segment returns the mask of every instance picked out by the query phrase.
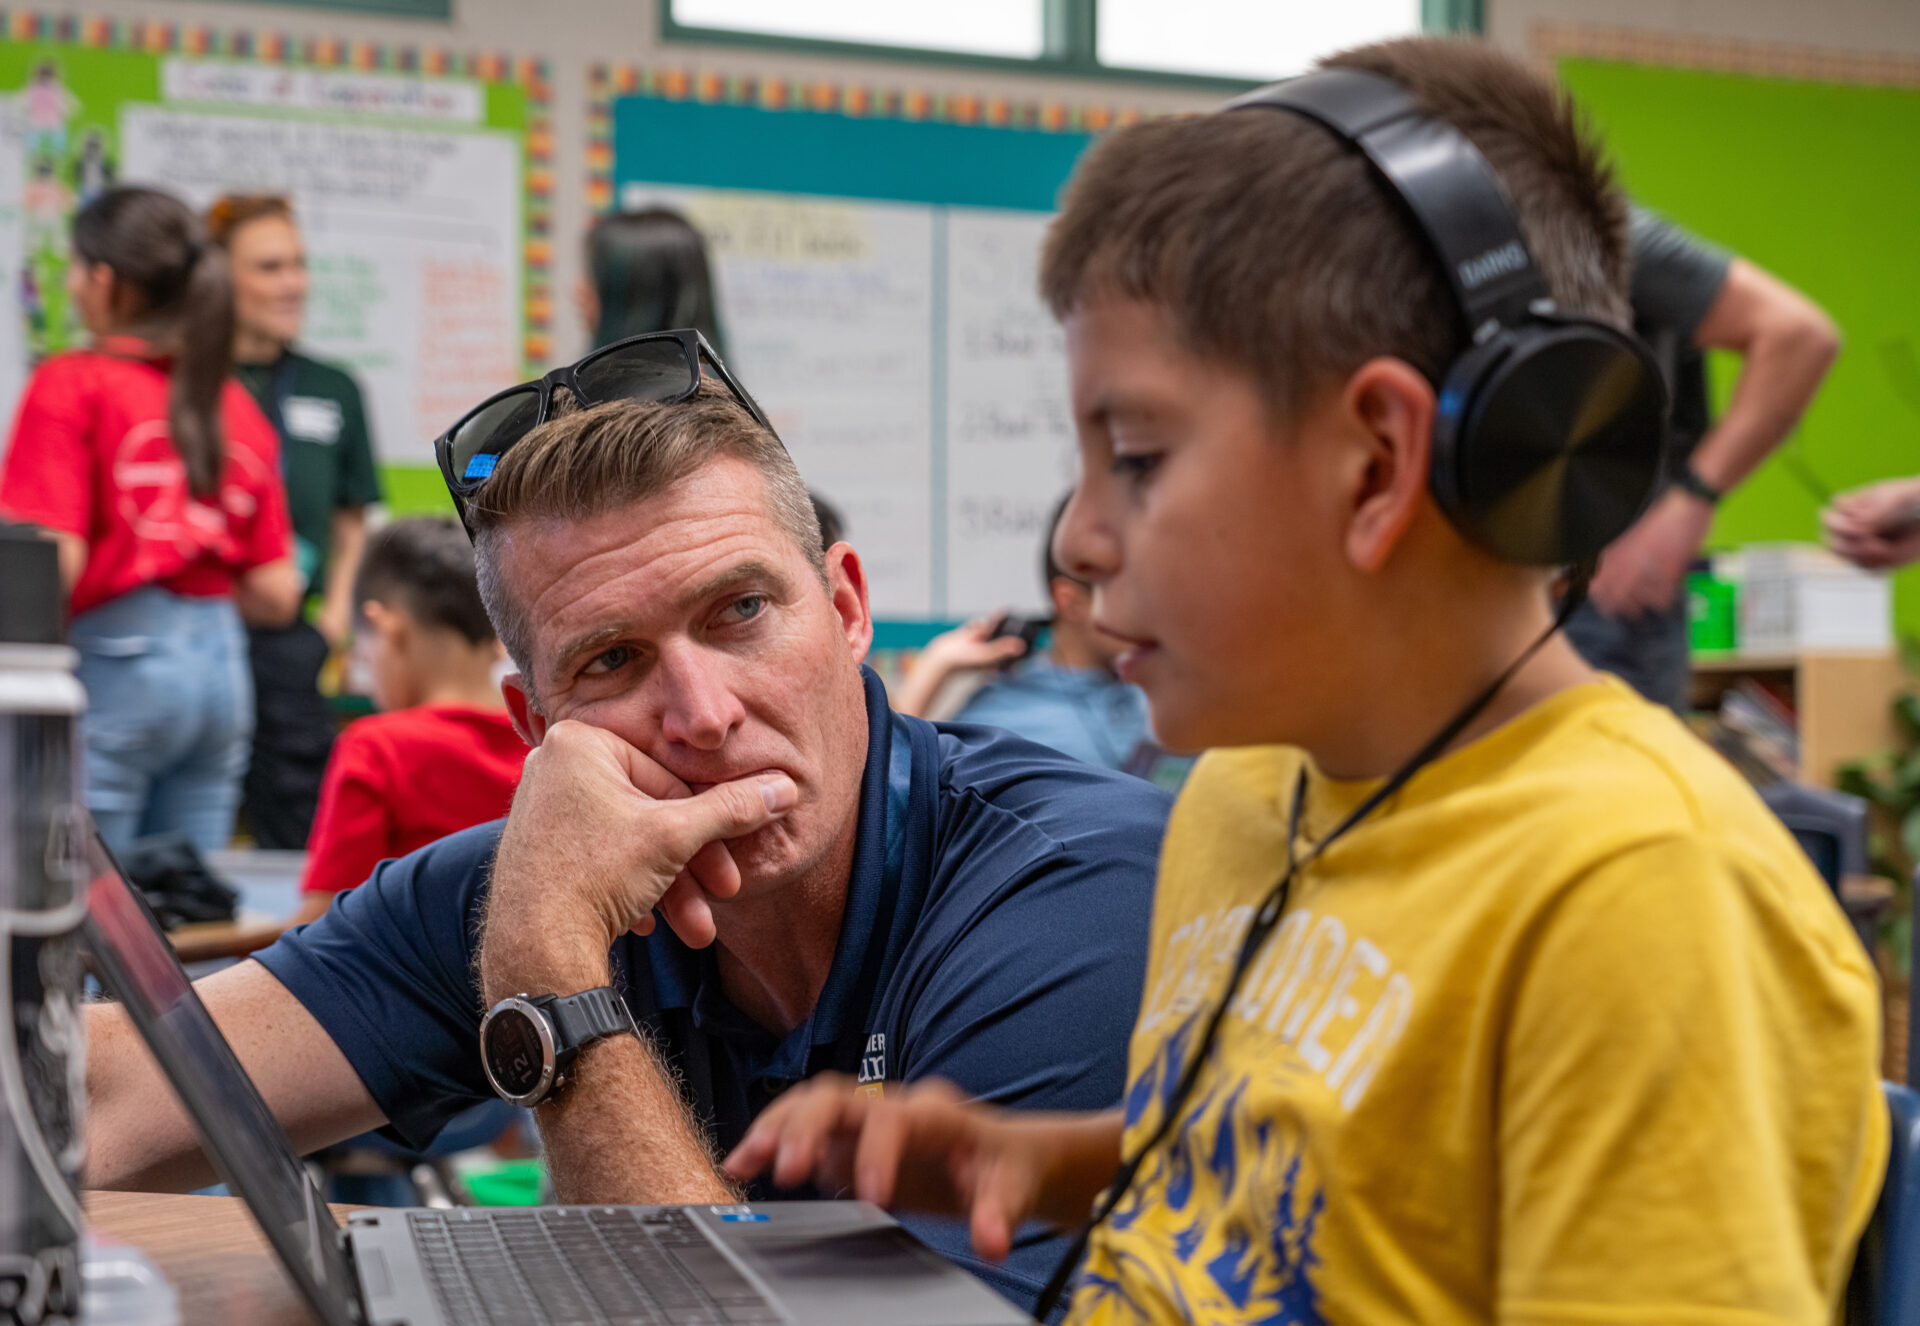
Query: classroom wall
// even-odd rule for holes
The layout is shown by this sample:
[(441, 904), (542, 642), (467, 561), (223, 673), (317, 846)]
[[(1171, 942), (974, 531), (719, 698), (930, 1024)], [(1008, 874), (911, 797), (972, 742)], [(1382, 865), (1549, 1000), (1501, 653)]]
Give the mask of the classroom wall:
[(1911, 0), (1604, 0), (1486, 0), (1486, 31), (1493, 40), (1517, 52), (1528, 52), (1532, 29), (1541, 24), (1578, 24), (1686, 36), (1858, 50), (1863, 52), (1920, 54), (1920, 5)]
[(47, 14), (148, 20), (161, 16), (172, 22), (308, 36), (349, 37), (377, 42), (544, 57), (549, 61), (554, 152), (554, 287), (559, 304), (554, 321), (553, 351), (557, 362), (574, 358), (586, 348), (586, 332), (572, 312), (572, 291), (581, 271), (577, 237), (587, 225), (587, 71), (595, 64), (635, 64), (771, 77), (857, 82), (872, 87), (893, 87), (1162, 111), (1201, 109), (1218, 101), (1217, 94), (1116, 82), (998, 74), (940, 66), (855, 59), (833, 59), (660, 41), (656, 0), (454, 0), (451, 21), (399, 20), (357, 11), (279, 4), (154, 2), (150, 0), (45, 0), (30, 7)]

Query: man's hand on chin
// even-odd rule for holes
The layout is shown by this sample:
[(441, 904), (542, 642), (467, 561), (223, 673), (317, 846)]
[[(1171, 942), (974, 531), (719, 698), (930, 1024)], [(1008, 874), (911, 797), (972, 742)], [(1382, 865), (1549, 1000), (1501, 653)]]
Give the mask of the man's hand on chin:
[(709, 897), (730, 897), (740, 889), (740, 872), (723, 844), (781, 818), (797, 800), (797, 788), (784, 774), (764, 774), (715, 785), (697, 794), (647, 756), (606, 730), (573, 720), (553, 724), (529, 758), (493, 863), (481, 951), (482, 994), (488, 1005), (514, 992), (569, 994), (609, 983), (608, 949), (623, 932), (651, 933), (656, 908), (685, 943), (702, 948), (715, 938)]

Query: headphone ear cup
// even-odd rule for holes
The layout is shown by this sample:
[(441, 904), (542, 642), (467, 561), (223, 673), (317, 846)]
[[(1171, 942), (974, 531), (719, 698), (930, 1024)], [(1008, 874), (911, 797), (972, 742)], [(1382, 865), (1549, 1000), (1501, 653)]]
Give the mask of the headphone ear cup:
[(1667, 396), (1659, 368), (1638, 340), (1598, 322), (1571, 319), (1533, 322), (1478, 344), (1452, 366), (1442, 386), (1434, 430), (1430, 486), (1438, 504), (1461, 532), (1504, 560), (1541, 567), (1589, 561), (1631, 525), (1653, 497), (1663, 473)]

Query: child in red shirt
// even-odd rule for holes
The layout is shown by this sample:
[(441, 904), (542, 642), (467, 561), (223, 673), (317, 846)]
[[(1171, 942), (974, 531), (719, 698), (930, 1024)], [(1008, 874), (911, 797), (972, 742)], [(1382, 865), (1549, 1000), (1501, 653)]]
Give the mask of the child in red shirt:
[(334, 747), (322, 785), (296, 925), (320, 917), (338, 893), (365, 881), (380, 861), (412, 852), (454, 832), (506, 815), (529, 748), (512, 727), (493, 674), (501, 651), (479, 595), (470, 543), (456, 521), (443, 518), (409, 518), (390, 523), (370, 541), (355, 583), (358, 630), (379, 712), (344, 729)]

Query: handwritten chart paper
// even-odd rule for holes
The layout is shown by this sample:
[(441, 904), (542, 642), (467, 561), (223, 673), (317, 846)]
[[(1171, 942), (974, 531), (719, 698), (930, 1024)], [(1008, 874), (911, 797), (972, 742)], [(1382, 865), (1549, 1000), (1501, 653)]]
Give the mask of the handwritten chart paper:
[(932, 464), (933, 208), (917, 205), (807, 198), (743, 190), (628, 190), (623, 206), (667, 205), (680, 209), (706, 236), (714, 262), (728, 362), (766, 410), (809, 484), (842, 508), (862, 555), (876, 615), (922, 617), (932, 610)]
[[(512, 135), (453, 127), (470, 109), (458, 96), (423, 103), (451, 116), (444, 128), (416, 109), (404, 125), (352, 123), (210, 109), (131, 105), (122, 110), (120, 128), (126, 180), (160, 184), (200, 207), (227, 191), (285, 193), (293, 199), (308, 248), (313, 284), (304, 347), (353, 370), (366, 393), (376, 442), (386, 462), (431, 464), (431, 440), (466, 408), (521, 377), (520, 349), (522, 176), (519, 144)], [(314, 84), (310, 93), (330, 105), (351, 90), (364, 99), (371, 91)], [(236, 94), (254, 98), (294, 95), (294, 89), (249, 87)], [(213, 83), (191, 84), (202, 97)]]

